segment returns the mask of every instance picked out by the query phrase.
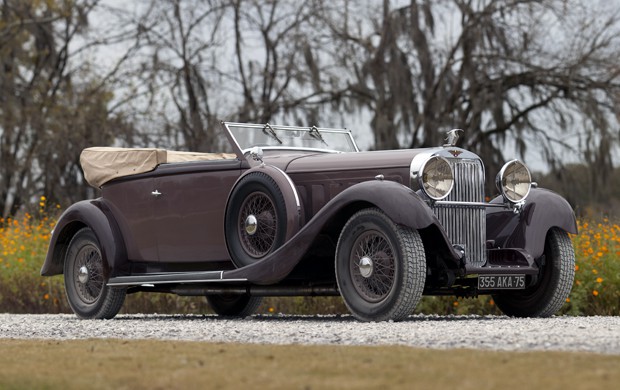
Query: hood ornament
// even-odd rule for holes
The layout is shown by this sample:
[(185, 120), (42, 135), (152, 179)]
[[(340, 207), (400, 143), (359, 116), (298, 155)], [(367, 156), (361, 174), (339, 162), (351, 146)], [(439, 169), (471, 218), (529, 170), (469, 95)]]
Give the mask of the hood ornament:
[(464, 131), (461, 129), (453, 129), (449, 131), (448, 131), (446, 135), (446, 140), (445, 138), (446, 143), (442, 146), (447, 147), (456, 146), (456, 144), (461, 136), (463, 135)]

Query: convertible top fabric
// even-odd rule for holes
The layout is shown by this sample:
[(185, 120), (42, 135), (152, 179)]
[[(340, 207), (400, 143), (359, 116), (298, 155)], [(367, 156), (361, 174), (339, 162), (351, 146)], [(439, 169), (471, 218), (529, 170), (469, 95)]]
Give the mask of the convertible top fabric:
[(80, 157), (80, 163), (84, 172), (85, 179), (92, 187), (100, 187), (107, 182), (116, 178), (152, 171), (160, 164), (207, 160), (228, 159), (236, 158), (235, 154), (219, 153), (204, 153), (171, 151), (155, 148), (125, 148), (103, 147), (92, 147), (83, 150)]

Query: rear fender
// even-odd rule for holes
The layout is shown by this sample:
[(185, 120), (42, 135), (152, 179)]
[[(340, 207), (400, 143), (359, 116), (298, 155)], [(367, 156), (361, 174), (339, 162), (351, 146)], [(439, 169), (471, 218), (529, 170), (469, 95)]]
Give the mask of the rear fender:
[[(520, 213), (516, 214), (510, 210), (498, 209), (487, 209), (487, 240), (494, 240), (494, 246), (501, 248), (523, 248), (536, 259), (543, 254), (547, 232), (552, 228), (556, 227), (564, 230), (569, 233), (577, 234), (578, 230), (574, 213), (569, 203), (559, 195), (549, 190), (543, 189), (532, 189), (526, 201), (526, 205)], [(497, 197), (490, 203), (503, 203), (503, 198)]]
[(63, 273), (64, 262), (70, 241), (78, 230), (88, 226), (94, 233), (99, 242), (104, 265), (104, 274), (106, 278), (113, 276), (113, 271), (118, 272), (123, 262), (126, 262), (126, 253), (122, 236), (114, 219), (104, 200), (98, 199), (94, 200), (87, 200), (76, 203), (69, 207), (60, 217), (53, 231), (45, 261), (41, 270), (41, 276), (51, 276)]

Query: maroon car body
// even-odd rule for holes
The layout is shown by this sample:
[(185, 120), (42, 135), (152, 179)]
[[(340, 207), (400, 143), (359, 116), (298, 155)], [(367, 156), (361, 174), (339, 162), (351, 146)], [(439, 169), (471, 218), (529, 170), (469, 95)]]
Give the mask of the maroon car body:
[(145, 172), (115, 177), (101, 184), (102, 197), (75, 203), (64, 212), (54, 230), (41, 275), (49, 276), (64, 273), (68, 300), (78, 316), (85, 318), (111, 318), (118, 312), (126, 294), (140, 291), (167, 292), (182, 295), (206, 295), (217, 314), (246, 316), (256, 310), (262, 296), (295, 295), (342, 295), (351, 312), (360, 320), (401, 320), (411, 313), (422, 294), (468, 296), (492, 293), (500, 309), (512, 316), (549, 316), (556, 312), (567, 297), (573, 282), (574, 256), (567, 233), (578, 233), (572, 209), (562, 197), (548, 190), (532, 188), (528, 170), (519, 161), (508, 162), (497, 179), (502, 195), (485, 204), (484, 167), (479, 156), (454, 146), (454, 141), (436, 148), (359, 152), (349, 132), (343, 130), (222, 123), (235, 155), (224, 159), (159, 163)]

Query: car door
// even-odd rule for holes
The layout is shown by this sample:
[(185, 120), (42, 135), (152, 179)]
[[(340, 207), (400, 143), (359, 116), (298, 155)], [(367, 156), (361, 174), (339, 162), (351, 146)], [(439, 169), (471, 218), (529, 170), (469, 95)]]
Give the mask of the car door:
[(153, 262), (158, 260), (158, 255), (156, 237), (156, 231), (153, 224), (153, 203), (156, 197), (154, 193), (154, 178), (142, 175), (142, 177), (110, 182), (102, 188), (103, 197), (114, 216), (117, 224), (122, 234), (127, 252), (128, 260), (133, 261)]
[(212, 161), (172, 164), (161, 170), (154, 180), (154, 190), (160, 193), (153, 202), (153, 226), (156, 232), (159, 261), (168, 263), (183, 262), (210, 262), (225, 261), (229, 259), (224, 236), (224, 216), (227, 199), (232, 187), (240, 175), (240, 162), (236, 160), (218, 160)]

